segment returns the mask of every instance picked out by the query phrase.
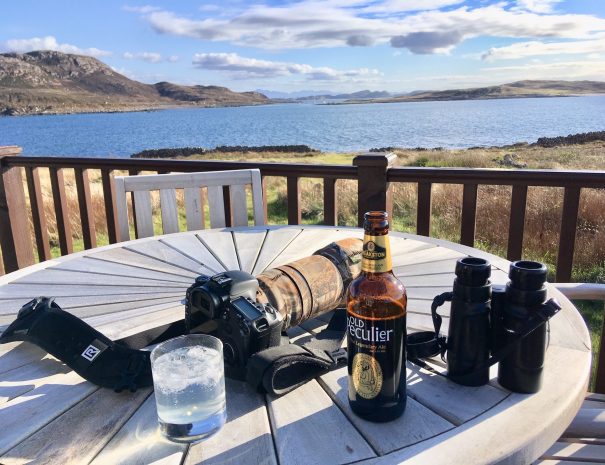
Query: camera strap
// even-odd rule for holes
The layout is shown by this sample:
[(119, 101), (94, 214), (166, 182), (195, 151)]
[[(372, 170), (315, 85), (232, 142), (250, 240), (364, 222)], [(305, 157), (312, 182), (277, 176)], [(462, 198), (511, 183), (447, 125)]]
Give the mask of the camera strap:
[(341, 348), (345, 334), (346, 324), (346, 309), (338, 308), (334, 313), (327, 327), (314, 337), (309, 336), (300, 338), (296, 342), (272, 347), (256, 353), (249, 358), (247, 365), (247, 382), (256, 389), (278, 396), (285, 394), (293, 390), (312, 379), (322, 375), (344, 364), (347, 359), (346, 349)]
[[(54, 302), (54, 298), (39, 297), (24, 305), (19, 312), (17, 319), (0, 335), (0, 343), (19, 341), (26, 341), (35, 344), (66, 364), (84, 378), (99, 386), (113, 389), (117, 392), (128, 389), (134, 392), (137, 388), (150, 386), (152, 381), (149, 351), (137, 350), (111, 340), (77, 317), (63, 310)], [(143, 340), (136, 340), (133, 344), (140, 344)]]

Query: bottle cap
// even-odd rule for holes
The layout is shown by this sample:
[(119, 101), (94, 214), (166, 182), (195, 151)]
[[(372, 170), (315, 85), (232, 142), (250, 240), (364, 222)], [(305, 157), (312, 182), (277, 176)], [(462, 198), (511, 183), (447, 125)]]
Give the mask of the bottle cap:
[(546, 281), (547, 273), (547, 268), (543, 263), (532, 261), (522, 260), (511, 263), (509, 273), (512, 287), (522, 290), (537, 290), (541, 289)]
[(467, 257), (460, 259), (456, 262), (455, 273), (457, 277), (457, 281), (461, 284), (468, 286), (482, 286), (486, 284), (491, 274), (491, 265), (487, 260), (474, 257)]

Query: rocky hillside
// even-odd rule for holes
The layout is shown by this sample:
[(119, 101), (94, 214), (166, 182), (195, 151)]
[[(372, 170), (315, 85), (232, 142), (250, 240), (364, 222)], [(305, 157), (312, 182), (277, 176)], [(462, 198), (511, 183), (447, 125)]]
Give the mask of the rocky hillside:
[(351, 99), (343, 103), (377, 103), (419, 101), (462, 100), (496, 99), (513, 98), (571, 96), (594, 94), (605, 94), (605, 82), (595, 81), (538, 81), (526, 80), (501, 85), (475, 88), (446, 90), (442, 91), (420, 91), (396, 97), (367, 100)]
[(260, 104), (267, 103), (267, 97), (261, 93), (255, 92), (246, 92), (240, 93), (232, 91), (228, 88), (216, 86), (203, 86), (199, 85), (191, 86), (186, 86), (178, 85), (167, 82), (161, 82), (154, 85), (158, 93), (163, 97), (182, 102), (189, 102), (202, 103), (207, 106), (212, 105), (220, 106), (225, 104), (234, 105)]
[(100, 61), (92, 57), (68, 54), (52, 51), (36, 51), (24, 54), (10, 53), (0, 54), (0, 115), (48, 114), (63, 113), (129, 111), (164, 108), (171, 106), (226, 106), (260, 104), (269, 103), (269, 99), (260, 93), (252, 92), (237, 93), (226, 88), (214, 86), (182, 86), (164, 82), (153, 85), (144, 84), (121, 75)]

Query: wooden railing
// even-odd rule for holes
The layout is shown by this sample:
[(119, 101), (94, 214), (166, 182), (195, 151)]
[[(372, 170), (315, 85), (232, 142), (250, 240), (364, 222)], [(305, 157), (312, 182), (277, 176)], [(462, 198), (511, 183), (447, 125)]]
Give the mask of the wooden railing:
[[(483, 185), (512, 186), (508, 236), (507, 259), (512, 260), (521, 259), (528, 188), (536, 185), (564, 188), (562, 219), (560, 223), (556, 280), (560, 282), (570, 281), (573, 262), (581, 189), (586, 188), (605, 188), (605, 172), (587, 171), (516, 170), (393, 167), (396, 156), (389, 154), (363, 154), (354, 158), (352, 166), (208, 161), (195, 160), (119, 159), (48, 157), (21, 157), (19, 147), (0, 147), (0, 246), (3, 259), (0, 263), (0, 275), (33, 264), (35, 250), (40, 261), (52, 258), (40, 176), (42, 169), (48, 169), (57, 227), (60, 254), (73, 253), (68, 194), (63, 172), (67, 169), (73, 169), (84, 248), (89, 249), (97, 246), (97, 233), (91, 197), (90, 170), (99, 170), (109, 243), (116, 243), (117, 231), (113, 177), (116, 171), (133, 175), (143, 172), (185, 172), (259, 168), (263, 179), (265, 210), (267, 177), (281, 177), (286, 179), (287, 197), (287, 219), (289, 224), (301, 224), (301, 192), (300, 183), (302, 178), (323, 178), (323, 225), (338, 225), (337, 180), (357, 180), (358, 206), (358, 222), (361, 223), (363, 212), (370, 210), (392, 210), (392, 183), (413, 183), (417, 185), (417, 204), (416, 233), (429, 237), (431, 230), (432, 188), (434, 184), (458, 184), (463, 186), (460, 243), (475, 246), (478, 187)], [(598, 389), (605, 391), (605, 344), (601, 344), (601, 365)], [(229, 195), (225, 191), (226, 218), (229, 223)], [(28, 208), (27, 197), (31, 208), (31, 220), (27, 214)], [(33, 236), (30, 230), (30, 219), (33, 226)]]
[[(401, 182), (418, 184), (416, 233), (429, 236), (431, 229), (431, 194), (433, 184), (463, 184), (460, 243), (473, 247), (475, 240), (478, 185), (505, 185), (512, 186), (507, 258), (513, 260), (521, 258), (528, 187), (533, 186), (559, 187), (564, 189), (562, 219), (560, 227), (556, 281), (570, 282), (573, 260), (581, 188), (605, 188), (605, 172), (586, 171), (519, 170), (394, 167), (395, 155), (379, 153), (358, 155), (351, 166), (236, 162), (193, 160), (27, 157), (19, 156), (19, 148), (0, 148), (0, 243), (4, 272), (10, 272), (34, 263), (34, 240), (39, 261), (51, 258), (46, 215), (43, 206), (40, 170), (48, 167), (55, 216), (57, 222), (58, 244), (62, 255), (73, 252), (72, 235), (64, 174), (65, 169), (74, 169), (79, 212), (84, 248), (96, 247), (96, 229), (92, 209), (89, 175), (91, 170), (100, 170), (109, 243), (115, 243), (117, 239), (116, 231), (115, 196), (112, 179), (115, 171), (126, 172), (133, 175), (143, 171), (163, 173), (259, 168), (263, 178), (263, 187), (266, 191), (266, 177), (282, 177), (286, 179), (287, 193), (287, 218), (289, 224), (301, 224), (301, 195), (300, 182), (302, 178), (323, 178), (323, 224), (336, 226), (338, 215), (338, 199), (336, 193), (336, 182), (341, 179), (357, 180), (359, 224), (364, 212), (373, 209), (392, 210), (392, 183)], [(30, 232), (30, 219), (26, 216), (28, 196), (32, 214), (33, 236)], [(228, 209), (228, 194), (225, 203)]]

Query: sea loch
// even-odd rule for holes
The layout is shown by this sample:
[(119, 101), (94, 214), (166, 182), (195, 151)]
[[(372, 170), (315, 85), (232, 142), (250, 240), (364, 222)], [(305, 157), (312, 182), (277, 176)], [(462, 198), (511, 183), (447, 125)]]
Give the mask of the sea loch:
[(17, 145), (23, 147), (25, 155), (80, 156), (108, 156), (125, 157), (144, 149), (193, 146), (211, 148), (221, 145), (272, 145), (305, 144), (324, 151), (357, 151), (386, 146), (464, 148), (476, 146), (504, 145), (522, 141), (533, 142), (539, 137), (552, 137), (605, 129), (605, 96), (587, 96), (583, 97), (451, 101), (342, 105), (285, 104), (247, 107), (177, 109), (147, 112), (9, 117), (0, 117), (0, 145)]

